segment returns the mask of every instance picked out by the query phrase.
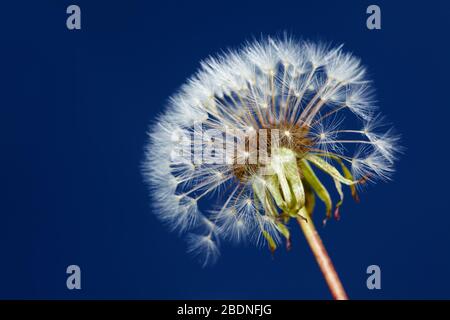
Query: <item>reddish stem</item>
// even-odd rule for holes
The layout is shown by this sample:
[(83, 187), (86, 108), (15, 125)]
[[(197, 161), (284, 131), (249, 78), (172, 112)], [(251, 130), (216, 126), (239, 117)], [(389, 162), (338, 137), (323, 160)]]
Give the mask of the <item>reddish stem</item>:
[(339, 278), (337, 273), (320, 237), (315, 228), (311, 218), (305, 219), (303, 217), (297, 219), (312, 251), (334, 299), (337, 300), (348, 300), (348, 297)]

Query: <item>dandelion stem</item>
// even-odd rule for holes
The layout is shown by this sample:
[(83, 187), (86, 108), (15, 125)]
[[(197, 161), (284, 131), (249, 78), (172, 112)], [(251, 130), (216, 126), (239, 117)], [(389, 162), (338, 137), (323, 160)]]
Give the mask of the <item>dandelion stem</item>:
[[(337, 273), (329, 256), (318, 233), (315, 228), (312, 219), (308, 216), (307, 220), (302, 217), (297, 218), (297, 219), (311, 249), (330, 290), (332, 295), (335, 300), (348, 300), (348, 297), (339, 278)], [(306, 212), (302, 213), (306, 215)]]

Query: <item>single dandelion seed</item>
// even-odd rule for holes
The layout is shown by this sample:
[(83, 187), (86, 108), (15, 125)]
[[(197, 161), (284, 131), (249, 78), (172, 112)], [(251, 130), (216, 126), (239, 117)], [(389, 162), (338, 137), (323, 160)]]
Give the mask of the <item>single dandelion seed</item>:
[[(399, 137), (384, 125), (384, 118), (378, 115), (373, 96), (373, 90), (359, 59), (342, 50), (342, 46), (334, 47), (321, 43), (301, 42), (289, 37), (278, 39), (269, 38), (247, 43), (239, 50), (231, 50), (203, 61), (199, 71), (189, 79), (169, 101), (166, 111), (157, 120), (150, 130), (143, 172), (151, 188), (155, 213), (174, 230), (187, 235), (189, 251), (201, 258), (204, 266), (216, 262), (219, 255), (219, 239), (225, 239), (234, 243), (251, 242), (268, 246), (272, 253), (284, 242), (287, 248), (291, 248), (291, 220), (297, 221), (307, 240), (334, 298), (347, 300), (347, 296), (325, 248), (314, 226), (312, 218), (316, 199), (324, 203), (325, 211), (324, 223), (332, 217), (339, 219), (344, 198), (344, 186), (348, 186), (354, 199), (359, 201), (358, 188), (367, 183), (390, 179), (394, 170), (394, 163), (400, 150)], [(328, 185), (335, 189), (339, 197), (334, 205)], [(330, 181), (323, 181), (318, 171), (324, 172)]]

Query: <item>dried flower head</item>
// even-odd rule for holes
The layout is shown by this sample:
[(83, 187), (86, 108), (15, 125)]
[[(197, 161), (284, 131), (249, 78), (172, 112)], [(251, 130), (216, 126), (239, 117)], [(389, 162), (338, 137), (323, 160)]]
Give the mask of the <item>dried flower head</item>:
[[(215, 261), (219, 254), (218, 241), (221, 237), (235, 242), (248, 241), (267, 244), (272, 252), (284, 240), (290, 245), (289, 221), (293, 218), (310, 219), (317, 196), (326, 206), (325, 221), (334, 214), (338, 218), (344, 195), (343, 185), (350, 186), (352, 196), (357, 200), (357, 187), (369, 181), (388, 180), (394, 170), (398, 138), (391, 129), (383, 131), (383, 118), (377, 115), (373, 99), (373, 92), (359, 59), (337, 47), (309, 42), (298, 42), (290, 38), (268, 39), (245, 44), (241, 49), (209, 58), (202, 62), (200, 70), (171, 98), (166, 110), (152, 127), (144, 165), (145, 176), (151, 186), (156, 214), (172, 228), (188, 235), (189, 250), (199, 255), (205, 264)], [(334, 207), (329, 191), (317, 174), (318, 170), (329, 176), (339, 198)]]

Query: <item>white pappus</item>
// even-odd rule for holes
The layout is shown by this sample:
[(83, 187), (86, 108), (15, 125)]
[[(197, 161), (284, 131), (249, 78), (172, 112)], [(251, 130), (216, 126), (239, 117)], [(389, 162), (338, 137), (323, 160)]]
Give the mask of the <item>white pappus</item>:
[[(234, 243), (245, 241), (268, 244), (272, 251), (284, 239), (290, 244), (288, 219), (300, 214), (301, 208), (310, 206), (312, 197), (318, 196), (325, 203), (328, 219), (331, 211), (331, 197), (321, 196), (321, 183), (313, 173), (318, 169), (329, 174), (341, 200), (336, 205), (336, 212), (343, 200), (342, 184), (350, 186), (354, 196), (358, 186), (366, 182), (389, 179), (394, 170), (393, 166), (399, 149), (398, 138), (391, 129), (385, 127), (374, 103), (374, 92), (359, 59), (344, 51), (342, 46), (333, 46), (285, 37), (278, 39), (267, 38), (247, 43), (237, 50), (230, 50), (202, 61), (200, 68), (170, 99), (165, 111), (151, 127), (143, 165), (144, 178), (150, 185), (154, 212), (172, 229), (187, 235), (189, 250), (202, 258), (204, 265), (215, 262), (219, 254), (218, 239), (230, 240)], [(242, 132), (249, 134), (265, 129), (270, 137), (275, 131), (280, 133), (276, 148), (270, 150), (271, 160), (267, 163), (249, 163), (250, 158), (260, 159), (261, 142), (250, 148), (250, 138), (242, 136)], [(217, 147), (226, 145), (226, 141), (243, 144), (246, 151), (221, 154)], [(192, 156), (196, 149), (200, 155), (200, 160)], [(262, 133), (255, 133), (256, 138), (261, 138)], [(225, 158), (223, 162), (217, 161), (219, 156)]]

